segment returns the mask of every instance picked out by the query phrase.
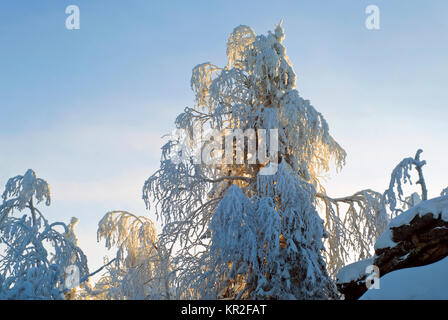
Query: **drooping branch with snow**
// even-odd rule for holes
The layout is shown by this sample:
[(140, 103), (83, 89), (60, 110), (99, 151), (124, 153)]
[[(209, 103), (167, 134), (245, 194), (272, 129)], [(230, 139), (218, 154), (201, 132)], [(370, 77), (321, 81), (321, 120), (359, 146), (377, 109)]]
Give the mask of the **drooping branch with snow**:
[(426, 183), (424, 178), (422, 168), (426, 163), (426, 161), (420, 159), (420, 155), (423, 151), (419, 148), (414, 158), (410, 157), (403, 159), (394, 169), (392, 173), (389, 188), (384, 192), (383, 197), (384, 204), (389, 207), (390, 211), (395, 214), (403, 212), (403, 206), (405, 209), (409, 207), (407, 200), (402, 198), (404, 194), (402, 185), (407, 183), (412, 184), (410, 169), (415, 168), (418, 174), (419, 179), (417, 180), (416, 184), (420, 184), (421, 188), (421, 200), (427, 200), (427, 196), (428, 192), (426, 187)]
[(321, 193), (317, 194), (318, 203), (323, 203), (325, 218), (325, 227), (328, 233), (328, 237), (325, 242), (327, 250), (325, 254), (329, 272), (334, 278), (339, 269), (350, 262), (366, 259), (373, 255), (373, 247), (376, 240), (381, 234), (387, 226), (389, 220), (389, 216), (382, 202), (382, 194), (372, 190), (368, 189), (357, 192), (351, 196), (339, 198), (333, 198)]

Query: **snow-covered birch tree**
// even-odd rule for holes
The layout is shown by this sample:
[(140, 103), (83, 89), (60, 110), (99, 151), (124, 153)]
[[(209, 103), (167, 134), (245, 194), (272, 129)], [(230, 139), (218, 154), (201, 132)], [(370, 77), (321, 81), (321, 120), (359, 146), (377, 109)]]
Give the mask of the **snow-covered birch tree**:
[[(360, 192), (351, 197), (334, 199), (327, 196), (319, 178), (321, 173), (329, 170), (332, 161), (338, 169), (344, 165), (346, 153), (330, 134), (326, 120), (308, 101), (301, 98), (296, 88), (296, 76), (282, 43), (285, 35), (282, 26), (278, 25), (273, 32), (257, 36), (249, 26), (237, 26), (230, 36), (227, 45), (227, 67), (219, 67), (210, 63), (203, 63), (193, 69), (191, 85), (196, 97), (194, 107), (185, 109), (176, 119), (177, 131), (163, 147), (160, 169), (145, 182), (143, 196), (148, 208), (153, 200), (156, 213), (164, 225), (160, 240), (173, 256), (174, 269), (177, 273), (173, 286), (178, 287), (179, 298), (248, 298), (317, 299), (336, 298), (337, 294), (327, 272), (325, 258), (332, 271), (346, 262), (341, 244), (350, 243), (356, 250), (359, 243), (368, 246), (382, 230), (375, 230), (375, 220), (380, 220), (379, 194), (369, 190)], [(325, 255), (323, 240), (328, 236), (318, 212), (320, 201), (326, 209), (326, 225), (330, 232), (328, 251)], [(271, 151), (269, 159), (261, 157), (250, 144), (250, 136), (255, 137), (256, 147)], [(349, 203), (348, 218), (344, 222), (338, 208), (338, 202)], [(219, 150), (229, 135), (232, 142), (232, 152), (224, 154)], [(340, 234), (358, 227), (360, 221), (368, 234)], [(270, 133), (270, 142), (264, 146), (263, 133), (275, 129), (278, 137)], [(273, 165), (272, 175), (264, 175), (263, 170)], [(272, 162), (273, 151), (278, 146), (277, 160)], [(240, 154), (248, 155), (242, 161)], [(197, 134), (206, 131), (212, 134)]]

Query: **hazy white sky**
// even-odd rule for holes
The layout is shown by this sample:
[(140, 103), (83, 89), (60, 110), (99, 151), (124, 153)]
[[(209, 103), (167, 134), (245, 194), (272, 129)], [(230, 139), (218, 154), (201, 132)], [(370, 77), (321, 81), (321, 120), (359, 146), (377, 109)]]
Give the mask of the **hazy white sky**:
[[(348, 153), (346, 167), (337, 175), (332, 174), (326, 190), (334, 196), (346, 195), (363, 188), (386, 189), (391, 170), (404, 157), (414, 155), (418, 148), (424, 149), (423, 158), (429, 161), (425, 171), (430, 196), (436, 196), (448, 183), (448, 175), (444, 165), (448, 155), (447, 103), (448, 65), (447, 61), (448, 1), (413, 1), (384, 0), (358, 1), (164, 1), (131, 0), (127, 1), (85, 0), (36, 1), (10, 0), (0, 2), (0, 186), (4, 186), (8, 178), (32, 168), (52, 186), (53, 204), (44, 211), (50, 219), (68, 221), (72, 215), (81, 219), (77, 229), (81, 245), (88, 255), (91, 268), (100, 266), (103, 253), (102, 244), (96, 244), (96, 224), (108, 210), (123, 209), (154, 218), (146, 209), (140, 195), (143, 183), (158, 167), (162, 135), (171, 132), (176, 115), (194, 102), (189, 83), (192, 68), (199, 63), (210, 61), (218, 65), (226, 65), (225, 45), (229, 34), (239, 24), (248, 24), (259, 34), (270, 30), (282, 19), (286, 34), (285, 45), (298, 77), (297, 88), (327, 119), (332, 134)], [(68, 31), (65, 27), (65, 7), (77, 3), (81, 13), (81, 30)], [(365, 28), (365, 7), (374, 3), (380, 8), (381, 30), (370, 31)]]

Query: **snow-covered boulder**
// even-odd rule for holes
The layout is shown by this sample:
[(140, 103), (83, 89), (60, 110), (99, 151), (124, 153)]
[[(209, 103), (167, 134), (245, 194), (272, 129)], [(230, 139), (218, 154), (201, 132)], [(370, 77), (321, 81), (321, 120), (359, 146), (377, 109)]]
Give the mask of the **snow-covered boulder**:
[[(374, 265), (378, 267), (380, 272), (380, 277), (396, 270), (427, 265), (440, 260), (448, 256), (448, 195), (436, 198), (421, 202), (412, 208), (393, 219), (384, 232), (378, 239), (375, 244), (375, 255), (372, 259)], [(358, 299), (367, 289), (365, 281), (367, 276), (363, 271), (361, 267), (365, 267), (365, 260), (342, 268), (339, 273), (337, 284), (339, 290), (344, 294), (346, 299)]]
[(406, 238), (410, 235), (407, 233), (414, 231), (415, 228), (420, 229), (422, 226), (416, 223), (417, 220), (423, 220), (431, 223), (435, 219), (440, 220), (444, 222), (448, 222), (448, 196), (442, 196), (429, 200), (420, 202), (415, 206), (403, 213), (399, 215), (390, 222), (388, 227), (382, 235), (378, 239), (375, 244), (375, 251), (380, 251), (385, 248), (393, 248), (398, 243), (395, 243), (393, 237), (396, 241), (400, 241), (400, 239)]

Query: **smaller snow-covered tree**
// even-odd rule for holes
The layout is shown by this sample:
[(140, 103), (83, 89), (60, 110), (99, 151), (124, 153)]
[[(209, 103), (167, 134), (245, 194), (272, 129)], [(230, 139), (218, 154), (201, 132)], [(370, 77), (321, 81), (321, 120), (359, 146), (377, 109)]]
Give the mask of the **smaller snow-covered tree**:
[(159, 247), (155, 226), (151, 220), (145, 217), (139, 217), (129, 212), (123, 211), (113, 211), (107, 213), (99, 223), (98, 232), (98, 240), (105, 239), (107, 249), (118, 248), (114, 261), (107, 266), (107, 273), (96, 283), (95, 290), (101, 293), (102, 297), (110, 299), (170, 299), (169, 284), (169, 259), (162, 247)]
[[(3, 202), (0, 206), (0, 244), (5, 252), (0, 260), (0, 298), (5, 299), (64, 299), (64, 293), (70, 292), (72, 288), (66, 286), (66, 271), (69, 266), (75, 269), (81, 280), (88, 275), (87, 258), (74, 241), (73, 222), (69, 228), (64, 222), (49, 223), (36, 205), (43, 202), (48, 206), (51, 202), (49, 185), (46, 181), (36, 177), (35, 171), (29, 170), (24, 175), (11, 178), (7, 183), (2, 197)], [(13, 215), (16, 213), (22, 213), (26, 211), (20, 218)]]

